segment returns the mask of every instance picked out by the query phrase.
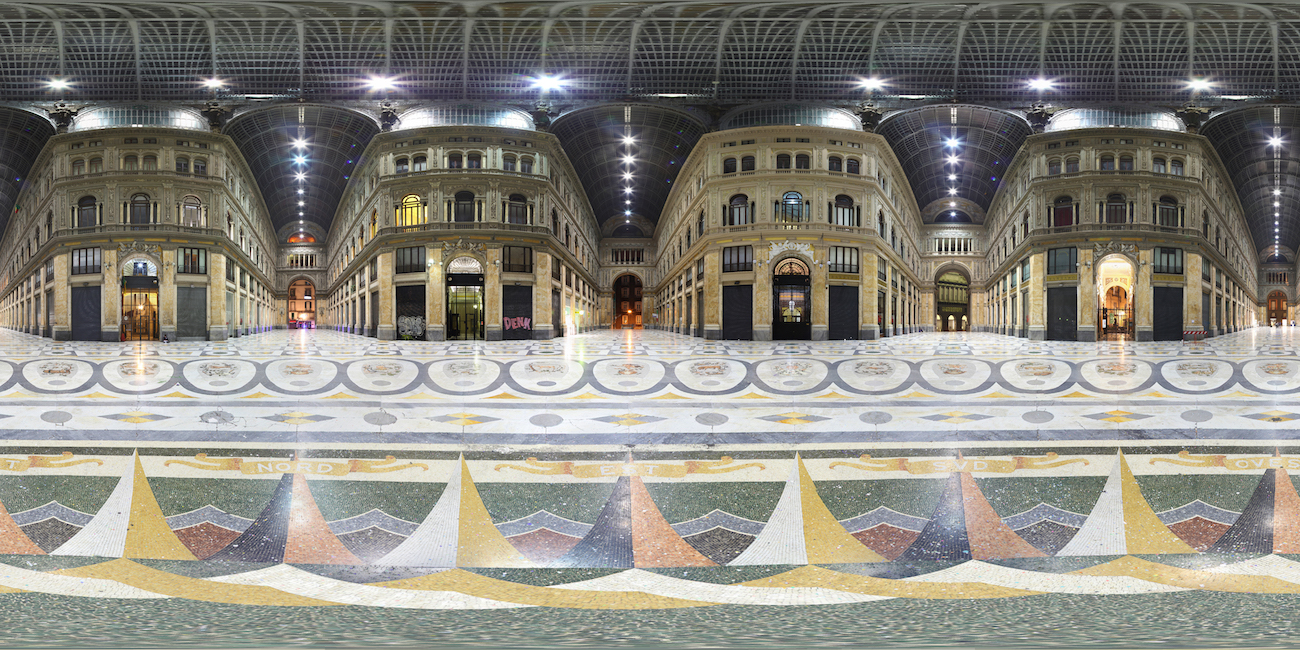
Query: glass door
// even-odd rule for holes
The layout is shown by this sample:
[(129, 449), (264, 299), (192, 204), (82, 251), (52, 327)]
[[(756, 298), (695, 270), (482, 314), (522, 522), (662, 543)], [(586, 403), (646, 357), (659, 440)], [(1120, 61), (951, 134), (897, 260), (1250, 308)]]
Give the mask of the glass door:
[(447, 340), (482, 340), (484, 336), (483, 307), (483, 286), (448, 286), (446, 335)]
[(159, 335), (158, 326), (158, 314), (157, 291), (125, 290), (122, 295), (123, 315), (121, 329), (122, 340), (126, 341), (137, 340), (157, 340)]

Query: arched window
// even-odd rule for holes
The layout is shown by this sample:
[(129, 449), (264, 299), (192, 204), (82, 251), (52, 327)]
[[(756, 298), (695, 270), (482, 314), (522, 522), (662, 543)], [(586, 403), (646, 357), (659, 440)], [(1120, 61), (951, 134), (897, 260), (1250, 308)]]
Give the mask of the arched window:
[(47, 213), (46, 226), (45, 231), (47, 240), (52, 237), (53, 227), (53, 212), (52, 210)]
[(735, 173), (737, 170), (737, 159), (730, 157), (723, 160), (722, 173), (726, 174)]
[(396, 225), (400, 227), (405, 227), (416, 226), (422, 223), (421, 213), (422, 209), (421, 200), (419, 196), (414, 194), (410, 194), (403, 197), (397, 210), (396, 221)]
[(524, 195), (514, 194), (509, 196), (507, 207), (507, 223), (514, 224), (527, 225), (529, 222), (527, 199)]
[(1169, 173), (1175, 175), (1184, 175), (1184, 164), (1182, 160), (1178, 159), (1174, 159), (1170, 161), (1170, 169)]
[(741, 171), (755, 171), (755, 156), (743, 156), (741, 159)]
[(1062, 169), (1061, 159), (1053, 159), (1048, 161), (1048, 175), (1057, 175), (1061, 173)]
[(1067, 158), (1065, 164), (1065, 173), (1075, 173), (1079, 172), (1079, 158)]
[(1132, 156), (1124, 155), (1119, 158), (1119, 171), (1132, 171), (1134, 168), (1134, 160)]
[(1122, 224), (1127, 222), (1128, 218), (1127, 202), (1125, 196), (1121, 194), (1111, 194), (1106, 198), (1105, 213), (1105, 223), (1110, 224)]
[(472, 169), (478, 169), (482, 168), (482, 158), (480, 154), (476, 153), (469, 153), (466, 158), (467, 163), (465, 168)]
[(774, 275), (787, 276), (804, 276), (809, 275), (808, 267), (800, 260), (796, 258), (787, 258), (777, 263), (776, 270)]
[(370, 238), (373, 240), (377, 235), (378, 231), (377, 210), (373, 210), (369, 220), (369, 226)]
[(1108, 154), (1100, 157), (1099, 169), (1102, 171), (1113, 171), (1116, 169), (1114, 156)]
[(208, 172), (207, 165), (207, 161), (204, 159), (195, 159), (193, 162), (193, 174), (201, 176), (206, 176)]
[(122, 169), (126, 171), (135, 171), (139, 169), (139, 161), (137, 156), (133, 155), (127, 155), (123, 159)]
[(202, 206), (198, 198), (194, 196), (186, 196), (181, 203), (181, 225), (187, 227), (201, 228), (206, 226)]
[(129, 206), (129, 223), (135, 225), (146, 225), (151, 223), (151, 207), (150, 196), (143, 194), (136, 194), (131, 198)]
[(728, 204), (727, 225), (731, 226), (746, 225), (752, 222), (751, 205), (747, 196), (743, 194), (738, 194), (731, 197)]
[(189, 159), (185, 157), (177, 157), (176, 159), (175, 166), (176, 172), (181, 173), (189, 173)]
[(78, 200), (76, 226), (80, 228), (96, 227), (97, 223), (97, 202), (95, 197), (91, 196), (85, 196)]
[(402, 158), (398, 158), (395, 162), (395, 173), (402, 174), (409, 172), (409, 160), (403, 156)]
[(849, 158), (846, 162), (846, 170), (847, 174), (860, 175), (860, 161), (855, 158)]
[(517, 167), (517, 158), (513, 155), (507, 155), (503, 157), (503, 171), (516, 171)]
[(795, 157), (795, 169), (810, 169), (810, 157), (806, 154), (797, 154)]
[(776, 157), (776, 169), (791, 169), (791, 156), (788, 154), (778, 154)]
[(532, 158), (525, 157), (520, 159), (520, 172), (529, 174), (533, 173), (534, 163)]
[(454, 200), (454, 213), (453, 220), (456, 222), (472, 222), (476, 221), (475, 208), (475, 196), (472, 192), (466, 191), (455, 193)]
[(839, 172), (843, 171), (843, 160), (837, 156), (832, 156), (828, 158), (828, 170), (834, 172)]
[(153, 155), (147, 155), (142, 158), (142, 170), (153, 171), (158, 169), (158, 164), (157, 157)]
[(1179, 227), (1179, 207), (1177, 201), (1173, 197), (1167, 196), (1162, 196), (1159, 200), (1157, 211), (1157, 222), (1160, 227), (1175, 228)]
[(784, 194), (777, 207), (776, 221), (786, 223), (796, 223), (806, 221), (806, 211), (804, 207), (803, 197), (800, 193), (791, 191)]
[(1166, 160), (1163, 158), (1154, 158), (1152, 162), (1152, 171), (1155, 173), (1166, 173), (1167, 170), (1166, 165)]
[(1068, 196), (1062, 196), (1055, 199), (1053, 206), (1053, 227), (1067, 227), (1074, 225), (1074, 206), (1073, 199)]
[(459, 169), (463, 168), (463, 161), (461, 153), (452, 153), (448, 155), (448, 162), (447, 167), (450, 169)]
[(71, 175), (76, 176), (83, 175), (85, 172), (85, 161), (82, 159), (77, 159), (72, 162), (71, 169)]
[(427, 170), (427, 157), (423, 155), (413, 157), (412, 167), (412, 171), (419, 172)]
[(831, 222), (835, 225), (846, 226), (855, 226), (859, 225), (857, 221), (857, 212), (852, 198), (846, 195), (839, 195), (835, 197)]

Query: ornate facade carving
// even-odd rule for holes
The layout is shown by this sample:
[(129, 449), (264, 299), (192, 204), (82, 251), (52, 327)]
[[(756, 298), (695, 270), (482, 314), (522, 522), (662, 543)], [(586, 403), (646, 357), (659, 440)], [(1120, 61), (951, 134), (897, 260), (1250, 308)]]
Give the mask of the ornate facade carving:
[(483, 243), (469, 242), (461, 237), (454, 242), (447, 241), (442, 244), (443, 251), (445, 255), (458, 251), (462, 251), (484, 255), (486, 251), (486, 247)]
[(769, 242), (768, 261), (775, 260), (778, 255), (788, 252), (804, 255), (812, 262), (814, 257), (812, 244), (805, 242), (793, 242), (788, 239), (780, 242)]

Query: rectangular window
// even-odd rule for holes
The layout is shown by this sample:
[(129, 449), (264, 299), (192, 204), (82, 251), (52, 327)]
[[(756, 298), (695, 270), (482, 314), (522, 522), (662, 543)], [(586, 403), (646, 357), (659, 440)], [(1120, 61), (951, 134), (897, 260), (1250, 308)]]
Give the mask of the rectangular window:
[(1049, 249), (1047, 252), (1047, 275), (1072, 274), (1076, 272), (1077, 254), (1077, 248), (1073, 247), (1063, 248)]
[(200, 160), (195, 160), (193, 164), (193, 173), (196, 175), (207, 175), (207, 165), (206, 161)]
[(71, 275), (88, 274), (96, 274), (101, 272), (101, 257), (100, 248), (85, 248), (72, 250), (70, 255)]
[(752, 145), (756, 143), (756, 140), (750, 139), (748, 140), (743, 140), (741, 141), (741, 145)]
[(723, 247), (722, 272), (753, 271), (753, 250), (752, 246), (747, 245), (745, 246)]
[(236, 271), (236, 265), (232, 263), (227, 263), (225, 268), (226, 272), (226, 280), (233, 283), (235, 281)]
[(179, 272), (186, 274), (206, 274), (206, 250), (202, 248), (179, 248), (177, 253), (180, 266)]
[(142, 141), (143, 144), (157, 144), (157, 139), (155, 138), (143, 138)]
[(1183, 250), (1179, 248), (1175, 248), (1155, 247), (1154, 252), (1155, 258), (1153, 272), (1160, 274), (1183, 274)]
[(502, 250), (502, 255), (503, 271), (507, 272), (522, 273), (529, 273), (533, 272), (533, 251), (530, 247), (506, 246)]
[(422, 246), (400, 248), (395, 250), (395, 273), (400, 274), (422, 272), (425, 267), (425, 248)]
[(1027, 282), (1030, 278), (1030, 261), (1027, 259), (1022, 262), (1021, 269), (1021, 278), (1022, 282)]
[(836, 273), (848, 273), (855, 274), (859, 273), (859, 249), (855, 247), (843, 247), (833, 246), (829, 248), (828, 262), (829, 266), (829, 272)]

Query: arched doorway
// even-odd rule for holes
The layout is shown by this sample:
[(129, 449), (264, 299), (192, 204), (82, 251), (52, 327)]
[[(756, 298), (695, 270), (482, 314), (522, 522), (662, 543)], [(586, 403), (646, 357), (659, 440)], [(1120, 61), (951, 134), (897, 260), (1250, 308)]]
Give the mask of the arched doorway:
[(315, 313), (316, 295), (313, 284), (309, 280), (300, 279), (291, 283), (288, 290), (287, 323), (289, 329), (315, 329)]
[(811, 304), (810, 275), (808, 266), (798, 258), (787, 258), (777, 262), (774, 267), (773, 284), (773, 340), (811, 340)]
[(121, 340), (157, 340), (159, 336), (158, 307), (158, 279), (157, 266), (154, 261), (145, 257), (134, 257), (126, 260), (122, 265), (122, 316), (120, 328)]
[(1283, 291), (1273, 291), (1268, 295), (1267, 302), (1267, 315), (1269, 326), (1280, 326), (1286, 324), (1288, 321), (1287, 309), (1288, 303), (1286, 295)]
[(484, 312), (483, 308), (484, 284), (483, 266), (477, 259), (467, 256), (453, 258), (447, 265), (447, 303), (446, 340), (482, 340), (484, 336)]
[(1099, 293), (1098, 318), (1099, 328), (1103, 337), (1118, 338), (1133, 338), (1135, 326), (1134, 296), (1133, 291), (1135, 274), (1133, 264), (1125, 257), (1113, 256), (1104, 259), (1097, 264), (1098, 284), (1102, 289)]
[(613, 283), (614, 303), (614, 315), (613, 324), (614, 328), (633, 329), (639, 329), (642, 325), (642, 296), (643, 286), (640, 278), (632, 274), (625, 274), (617, 278)]
[(935, 330), (944, 332), (961, 331), (969, 331), (969, 279), (962, 271), (949, 270), (940, 274), (936, 279), (936, 316)]

